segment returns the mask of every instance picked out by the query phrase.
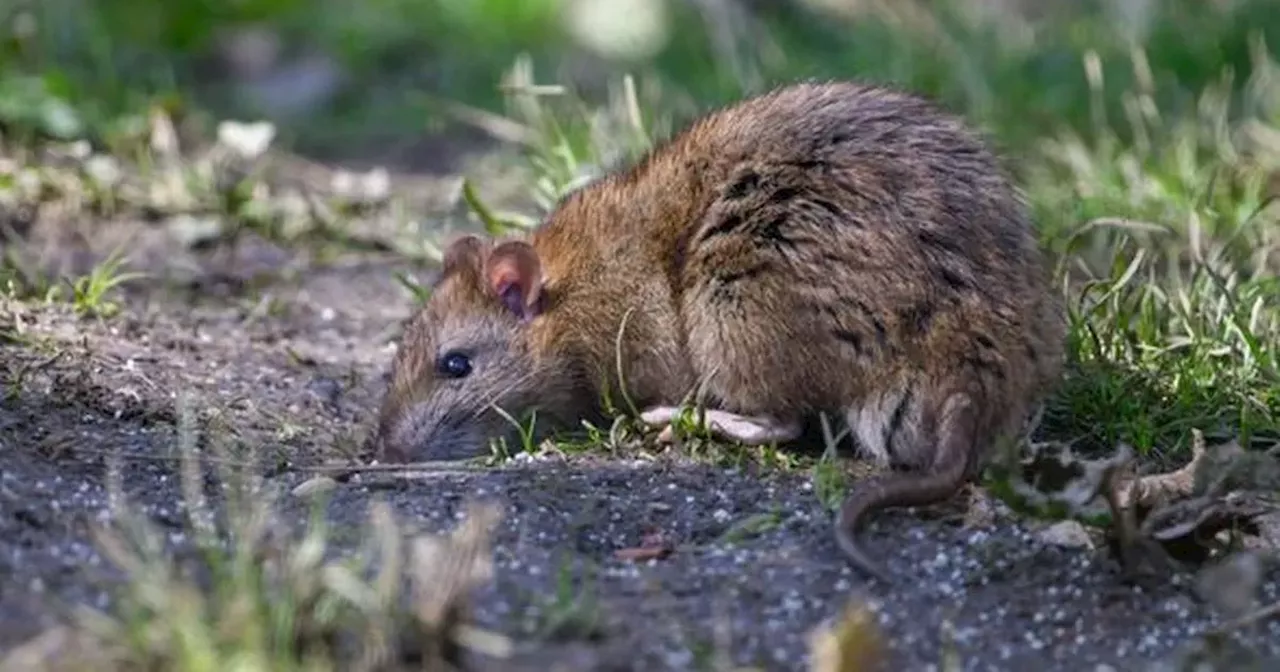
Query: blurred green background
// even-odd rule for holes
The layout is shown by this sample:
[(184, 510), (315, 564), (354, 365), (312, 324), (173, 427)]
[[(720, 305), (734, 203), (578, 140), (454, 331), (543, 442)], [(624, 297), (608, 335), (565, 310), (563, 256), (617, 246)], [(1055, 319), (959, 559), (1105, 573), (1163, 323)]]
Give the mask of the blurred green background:
[(1098, 113), (1083, 64), (1086, 53), (1097, 52), (1108, 91), (1102, 104), (1114, 119), (1126, 113), (1121, 94), (1135, 84), (1134, 47), (1144, 50), (1159, 110), (1173, 114), (1195, 103), (1197, 91), (1231, 71), (1238, 86), (1248, 77), (1257, 43), (1274, 53), (1280, 42), (1280, 4), (1272, 0), (490, 0), (33, 0), (5, 2), (0, 53), (0, 124), (63, 136), (98, 132), (150, 102), (210, 111), (219, 116), (270, 118), (282, 122), (282, 138), (297, 149), (322, 154), (348, 154), (392, 138), (445, 130), (451, 119), (430, 101), (443, 98), (497, 111), (503, 99), (497, 84), (520, 54), (530, 56), (538, 80), (570, 85), (587, 100), (603, 98), (607, 81), (622, 71), (635, 74), (648, 101), (661, 97), (661, 109), (677, 120), (773, 83), (803, 77), (853, 76), (903, 85), (938, 98), (992, 131), (1003, 144), (1014, 145), (1067, 126), (1090, 134)]

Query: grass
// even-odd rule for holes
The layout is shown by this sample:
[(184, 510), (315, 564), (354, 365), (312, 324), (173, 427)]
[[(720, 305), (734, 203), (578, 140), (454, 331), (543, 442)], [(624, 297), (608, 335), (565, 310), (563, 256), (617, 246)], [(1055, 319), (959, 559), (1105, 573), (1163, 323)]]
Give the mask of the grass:
[(45, 303), (68, 303), (79, 316), (109, 318), (119, 313), (121, 306), (112, 297), (116, 289), (128, 282), (146, 277), (143, 273), (122, 271), (126, 259), (117, 251), (91, 269), (87, 274), (73, 277), (63, 277), (60, 283), (53, 283), (38, 273), (33, 273), (11, 258), (0, 262), (0, 285), (9, 298), (38, 299)]
[[(119, 272), (124, 259), (117, 252), (101, 263), (95, 266), (88, 275), (66, 282), (69, 292), (68, 299), (78, 314), (97, 316), (108, 318), (117, 314), (121, 306), (108, 298), (109, 293), (115, 288), (128, 281), (144, 277), (142, 273)], [(58, 299), (55, 295), (48, 297), (53, 300)]]
[[(822, 10), (823, 3), (808, 0), (762, 5), (749, 12), (735, 6), (669, 1), (632, 11), (630, 23), (599, 21), (580, 28), (565, 19), (572, 7), (567, 0), (452, 2), (445, 0), (343, 0), (321, 8), (302, 0), (255, 0), (216, 10), (207, 2), (129, 10), (139, 0), (129, 0), (113, 12), (82, 0), (54, 0), (24, 6), (0, 52), (0, 81), (10, 92), (0, 118), (25, 132), (66, 137), (83, 130), (106, 138), (139, 123), (135, 113), (153, 101), (188, 117), (210, 108), (222, 116), (257, 116), (263, 107), (237, 88), (227, 65), (216, 66), (219, 40), (226, 27), (266, 25), (280, 37), (283, 64), (297, 52), (322, 53), (350, 75), (346, 83), (288, 126), (287, 136), (317, 150), (362, 142), (442, 127), (452, 121), (449, 108), (438, 104), (440, 96), (491, 109), (502, 104), (503, 94), (493, 86), (494, 76), (523, 53), (538, 70), (559, 81), (573, 77), (598, 103), (612, 71), (641, 69), (647, 73), (644, 100), (688, 117), (701, 105), (723, 103), (783, 78), (858, 75), (928, 92), (994, 131), (1005, 145), (1016, 147), (1065, 125), (1087, 129), (1096, 114), (1078, 58), (1085, 47), (1099, 50), (1105, 81), (1124, 89), (1139, 79), (1122, 61), (1136, 43), (1150, 55), (1150, 81), (1160, 88), (1160, 108), (1182, 113), (1194, 99), (1189, 95), (1230, 69), (1241, 73), (1250, 67), (1249, 36), (1280, 38), (1280, 22), (1266, 0), (1208, 3), (1195, 0), (1015, 3), (1015, 10), (994, 15), (972, 12), (984, 2), (854, 0), (843, 5), (863, 9), (856, 22)], [(629, 45), (652, 20), (660, 48), (602, 52), (598, 44)], [(1123, 114), (1123, 102), (1115, 96), (1102, 102), (1109, 113)], [(148, 15), (150, 21), (122, 21), (122, 17)], [(1039, 12), (1020, 11), (1041, 3)]]
[[(290, 245), (357, 246), (360, 222), (373, 219), (409, 231), (413, 217), (382, 202), (382, 210), (268, 184), (252, 167), (230, 171), (227, 146), (189, 149), (169, 158), (155, 140), (157, 124), (177, 124), (203, 110), (240, 110), (226, 91), (198, 86), (186, 57), (162, 66), (147, 49), (198, 50), (210, 44), (217, 23), (267, 18), (288, 38), (329, 48), (356, 76), (378, 71), (390, 97), (345, 90), (330, 106), (280, 131), (302, 145), (327, 145), (345, 128), (381, 126), (411, 133), (410, 117), (442, 125), (460, 110), (411, 95), (422, 87), (485, 109), (505, 104), (505, 126), (525, 140), (530, 212), (500, 212), (467, 180), (457, 196), (470, 210), (471, 226), (492, 233), (529, 226), (565, 192), (616, 163), (633, 158), (698, 110), (787, 78), (852, 75), (901, 85), (937, 98), (989, 132), (1023, 185), (1070, 310), (1069, 370), (1045, 414), (1040, 435), (1098, 453), (1127, 444), (1152, 464), (1186, 463), (1194, 430), (1261, 449), (1280, 440), (1280, 117), (1280, 16), (1263, 0), (1243, 0), (1228, 11), (1205, 1), (1158, 2), (1130, 25), (1109, 14), (1137, 3), (1102, 3), (1095, 13), (1049, 3), (1050, 21), (1032, 22), (1013, 11), (993, 22), (972, 18), (965, 2), (857, 3), (868, 13), (853, 23), (770, 6), (745, 15), (709, 16), (681, 7), (668, 14), (666, 46), (644, 59), (606, 62), (606, 84), (567, 81), (590, 47), (564, 38), (556, 3), (363, 1), (318, 14), (304, 2), (260, 0), (213, 17), (174, 5), (145, 27), (121, 20), (131, 14), (85, 10), (68, 31), (94, 39), (62, 40), (46, 29), (6, 41), (0, 67), (0, 124), (7, 163), (0, 167), (0, 199), (9, 210), (72, 203), (75, 217), (148, 216), (214, 225), (208, 237), (225, 244), (247, 229)], [(127, 579), (113, 613), (85, 613), (80, 626), (36, 643), (61, 648), (75, 641), (111, 669), (350, 669), (404, 655), (401, 633), (442, 657), (454, 644), (504, 649), (505, 639), (461, 627), (454, 612), (470, 570), (435, 576), (423, 553), (451, 548), (479, 567), (479, 531), (447, 542), (409, 535), (384, 508), (374, 507), (366, 549), (352, 560), (329, 560), (330, 542), (321, 516), (300, 536), (277, 531), (271, 499), (251, 473), (223, 472), (231, 496), (217, 508), (201, 502), (198, 488), (187, 487), (189, 508), (217, 521), (187, 520), (201, 558), (203, 583), (184, 574), (158, 536), (123, 505), (95, 541)], [(84, 276), (52, 283), (5, 249), (0, 285), (8, 301), (68, 301), (81, 314), (108, 319), (120, 312), (115, 291), (134, 276), (114, 257)], [(692, 412), (678, 423), (693, 455), (811, 471), (815, 495), (830, 509), (839, 502), (844, 480), (832, 452), (812, 461), (761, 449), (749, 455), (705, 441)], [(536, 633), (591, 632), (599, 605), (563, 579)], [(389, 62), (417, 44), (411, 26), (429, 19), (439, 37), (432, 86)], [(567, 450), (615, 451), (632, 441), (632, 430), (621, 417), (609, 427), (589, 426)], [(389, 247), (417, 261), (439, 256), (438, 242), (401, 239)], [(771, 529), (776, 517), (765, 513), (732, 527), (733, 539)], [(41, 150), (50, 138), (90, 143), (57, 161)], [(539, 449), (524, 428), (520, 445), (497, 448), (495, 458)], [(427, 291), (405, 274), (399, 282), (419, 301)], [(41, 27), (51, 15), (42, 15), (63, 1), (32, 8)], [(395, 599), (406, 582), (421, 588), (406, 602)], [(181, 442), (192, 479), (190, 427)], [(713, 29), (719, 22), (741, 28), (727, 37)], [(735, 48), (753, 34), (759, 49)]]
[(281, 670), (390, 669), (416, 659), (429, 669), (458, 664), (458, 651), (465, 647), (487, 655), (505, 656), (511, 644), (501, 635), (476, 630), (464, 623), (466, 595), (491, 572), (486, 552), (490, 530), (499, 517), (490, 505), (471, 506), (458, 528), (448, 535), (419, 535), (397, 521), (385, 503), (372, 503), (368, 527), (356, 552), (335, 560), (330, 549), (334, 537), (325, 524), (323, 488), (297, 488), (312, 500), (312, 519), (300, 533), (277, 513), (278, 491), (255, 473), (253, 455), (233, 455), (218, 435), (210, 436), (222, 499), (216, 506), (208, 499), (196, 409), (181, 401), (177, 450), (191, 560), (176, 562), (168, 535), (131, 507), (123, 495), (122, 467), (119, 458), (108, 459), (107, 485), (112, 506), (110, 524), (93, 526), (94, 543), (124, 578), (110, 614), (81, 605), (75, 612), (74, 627), (54, 629), (0, 661), (8, 669), (76, 669), (92, 665), (109, 669), (222, 670)]
[[(1280, 211), (1274, 204), (1276, 147), (1254, 143), (1251, 133), (1274, 133), (1280, 113), (1274, 76), (1275, 63), (1261, 47), (1254, 52), (1258, 60), (1241, 115), (1232, 113), (1227, 89), (1220, 85), (1202, 92), (1197, 115), (1165, 120), (1156, 108), (1129, 119), (1130, 135), (1143, 140), (1124, 147), (1107, 125), (1092, 143), (1070, 135), (1049, 140), (1043, 147), (1044, 163), (1028, 188), (1050, 244), (1060, 253), (1059, 274), (1071, 305), (1070, 340), (1073, 370), (1050, 420), (1054, 430), (1107, 443), (1126, 440), (1144, 452), (1185, 450), (1193, 426), (1215, 433), (1270, 440), (1277, 438), (1280, 321), (1275, 274), (1280, 231)], [(1067, 418), (1088, 418), (1089, 426), (1074, 424)]]

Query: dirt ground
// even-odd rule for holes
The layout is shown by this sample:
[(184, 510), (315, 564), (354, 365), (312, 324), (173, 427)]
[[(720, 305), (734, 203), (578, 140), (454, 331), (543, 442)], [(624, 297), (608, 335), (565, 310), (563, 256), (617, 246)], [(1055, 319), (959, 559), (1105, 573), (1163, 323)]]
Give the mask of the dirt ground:
[[(399, 517), (429, 531), (451, 528), (468, 498), (501, 501), (505, 516), (495, 539), (497, 574), (494, 584), (477, 595), (478, 618), (485, 624), (524, 639), (567, 567), (597, 602), (599, 616), (542, 641), (532, 654), (551, 669), (598, 670), (708, 669), (708, 655), (726, 650), (737, 664), (784, 670), (804, 667), (808, 633), (855, 595), (870, 597), (892, 642), (896, 669), (937, 669), (950, 654), (966, 669), (1129, 669), (1166, 657), (1218, 620), (1187, 579), (1143, 589), (1124, 584), (1106, 551), (1047, 543), (1026, 523), (1003, 519), (986, 528), (966, 528), (955, 511), (886, 512), (866, 532), (869, 547), (903, 577), (893, 589), (867, 582), (841, 559), (808, 475), (747, 466), (731, 470), (676, 456), (647, 459), (598, 455), (519, 460), (484, 471), (443, 473), (419, 481), (363, 479), (338, 486), (328, 511), (338, 529), (363, 526), (373, 496), (389, 501)], [(242, 250), (241, 266), (274, 270), (273, 278), (253, 278), (250, 290), (188, 271), (199, 286), (145, 282), (129, 292), (121, 315), (109, 320), (80, 319), (65, 308), (10, 304), (3, 319), (21, 323), (25, 344), (0, 344), (5, 389), (0, 418), (0, 645), (8, 648), (53, 623), (65, 607), (80, 602), (106, 606), (105, 564), (88, 540), (86, 524), (106, 511), (104, 456), (117, 450), (129, 457), (123, 479), (127, 496), (163, 527), (176, 530), (182, 522), (175, 461), (175, 396), (187, 393), (198, 408), (219, 410), (239, 442), (263, 447), (269, 480), (289, 488), (309, 476), (291, 468), (359, 449), (383, 384), (390, 340), (411, 304), (391, 273), (408, 266), (388, 256), (351, 254), (323, 263), (261, 244)], [(638, 545), (655, 528), (681, 545), (666, 559), (634, 563), (614, 559), (614, 550)], [(199, 268), (211, 255), (167, 250), (139, 232), (110, 235), (151, 241), (170, 267)], [(776, 516), (776, 524), (746, 537), (725, 534), (734, 524), (760, 514)], [(1252, 640), (1280, 655), (1280, 622), (1252, 632)], [(1280, 600), (1280, 574), (1273, 570), (1263, 598)], [(286, 498), (284, 514), (304, 519), (304, 502)]]

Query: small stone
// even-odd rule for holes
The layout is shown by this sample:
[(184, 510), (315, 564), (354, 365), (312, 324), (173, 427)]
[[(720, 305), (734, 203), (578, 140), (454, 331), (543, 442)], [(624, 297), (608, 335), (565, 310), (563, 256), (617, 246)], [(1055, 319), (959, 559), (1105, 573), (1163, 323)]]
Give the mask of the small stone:
[(219, 144), (246, 160), (256, 159), (266, 151), (275, 137), (276, 129), (270, 122), (262, 121), (246, 123), (235, 121), (227, 120), (219, 123), (217, 129), (217, 139)]
[(1094, 549), (1094, 544), (1087, 530), (1076, 520), (1061, 521), (1041, 530), (1036, 534), (1036, 538), (1043, 543), (1068, 548), (1079, 548)]
[(1220, 612), (1229, 618), (1236, 618), (1255, 608), (1263, 577), (1263, 564), (1259, 554), (1251, 552), (1238, 552), (1218, 563), (1204, 568), (1197, 574), (1196, 589), (1200, 597), (1211, 604)]
[(302, 498), (328, 492), (332, 490), (338, 485), (334, 479), (327, 476), (316, 476), (301, 483), (292, 490), (292, 494), (296, 497)]
[(340, 397), (343, 391), (343, 387), (342, 383), (332, 378), (323, 376), (316, 376), (308, 382), (306, 388), (310, 394), (323, 404), (334, 406), (338, 405)]

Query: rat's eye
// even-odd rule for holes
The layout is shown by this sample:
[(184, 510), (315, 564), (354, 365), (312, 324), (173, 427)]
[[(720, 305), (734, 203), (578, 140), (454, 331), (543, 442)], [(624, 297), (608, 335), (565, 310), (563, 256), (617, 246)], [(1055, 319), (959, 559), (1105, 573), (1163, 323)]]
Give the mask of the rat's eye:
[(448, 352), (437, 359), (436, 366), (437, 372), (442, 376), (449, 378), (463, 378), (470, 374), (472, 369), (472, 363), (470, 358), (465, 354), (458, 352)]

